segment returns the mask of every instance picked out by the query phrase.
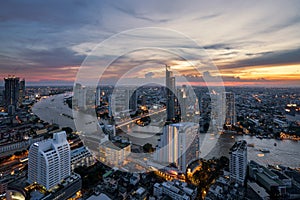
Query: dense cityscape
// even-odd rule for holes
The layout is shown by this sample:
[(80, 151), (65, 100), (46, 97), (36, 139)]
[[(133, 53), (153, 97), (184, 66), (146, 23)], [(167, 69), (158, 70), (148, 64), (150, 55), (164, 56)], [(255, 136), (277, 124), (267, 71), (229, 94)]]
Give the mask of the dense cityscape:
[[(12, 76), (6, 78), (1, 98), (1, 188), (2, 199), (208, 199), (300, 199), (300, 175), (299, 166), (300, 160), (297, 150), (300, 137), (300, 98), (297, 88), (246, 88), (238, 87), (226, 88), (226, 92), (220, 94), (203, 87), (176, 86), (176, 79), (172, 75), (171, 66), (166, 68), (166, 84), (168, 89), (158, 86), (145, 86), (138, 88), (125, 87), (99, 86), (95, 89), (78, 84), (73, 87), (27, 87), (24, 79)], [(87, 133), (76, 129), (73, 118), (81, 114), (89, 116), (96, 115), (97, 122), (92, 121), (85, 124), (97, 123), (99, 138), (93, 138)], [(205, 145), (206, 135), (210, 136), (209, 140), (217, 140), (216, 146), (204, 156), (200, 145)], [(226, 102), (220, 107), (221, 113), (212, 109), (214, 98), (223, 98)], [(59, 109), (59, 114), (46, 112), (52, 105)], [(266, 148), (253, 141), (261, 141), (271, 147)], [(219, 118), (224, 112), (224, 123), (219, 123)], [(72, 109), (80, 113), (72, 115)], [(273, 155), (277, 158), (269, 160)], [(43, 112), (47, 115), (39, 115)], [(290, 148), (293, 144), (296, 148)]]
[(191, 0), (187, 1), (173, 0), (129, 1), (111, 0), (59, 0), (43, 1), (33, 0), (19, 1), (1, 1), (0, 15), (0, 200), (300, 200), (300, 13), (300, 1), (222, 0), (207, 1)]

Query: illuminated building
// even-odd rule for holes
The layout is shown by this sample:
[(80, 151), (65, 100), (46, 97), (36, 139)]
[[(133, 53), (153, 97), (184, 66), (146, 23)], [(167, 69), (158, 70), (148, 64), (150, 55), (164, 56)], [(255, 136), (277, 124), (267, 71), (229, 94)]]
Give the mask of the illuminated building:
[(229, 126), (231, 125), (235, 125), (236, 123), (236, 119), (235, 102), (235, 97), (234, 93), (230, 92), (224, 92), (223, 95), (223, 100), (225, 100), (225, 108), (224, 105), (222, 111), (225, 117), (225, 125)]
[(199, 140), (198, 130), (199, 126), (197, 124), (189, 122), (182, 123), (178, 123), (167, 125), (164, 128), (163, 133), (160, 138), (158, 142), (157, 149), (154, 155), (154, 159), (160, 162), (167, 163), (175, 163), (181, 171), (185, 172), (188, 165), (195, 160), (199, 158), (200, 149)]
[(71, 169), (70, 165), (71, 161), (70, 154), (70, 147), (68, 142), (66, 138), (66, 132), (62, 131), (53, 134), (53, 139), (46, 140), (32, 144), (29, 151), (28, 170), (28, 181), (30, 184), (37, 183), (44, 186), (48, 190), (52, 188), (61, 182), (66, 177), (70, 176)]
[(231, 147), (230, 152), (230, 163), (229, 167), (230, 173), (230, 180), (233, 182), (235, 182), (243, 186), (246, 178), (247, 168), (247, 145), (246, 141), (242, 140), (237, 142)]
[(100, 153), (100, 161), (103, 163), (111, 165), (116, 166), (122, 165), (127, 156), (131, 153), (131, 143), (127, 140), (125, 140), (118, 137), (120, 136), (116, 136), (114, 140), (113, 138), (112, 141), (106, 141), (99, 145), (101, 146), (99, 147)]
[(167, 121), (170, 122), (174, 122), (175, 120), (175, 113), (176, 115), (175, 106), (175, 86), (175, 78), (172, 71), (170, 71), (170, 66), (166, 66), (166, 92), (167, 100), (166, 104), (167, 116)]
[(88, 149), (84, 146), (83, 147), (77, 148), (71, 151), (71, 168), (73, 172), (74, 170), (74, 169), (80, 166), (84, 166), (88, 167), (92, 165), (96, 162), (94, 158)]

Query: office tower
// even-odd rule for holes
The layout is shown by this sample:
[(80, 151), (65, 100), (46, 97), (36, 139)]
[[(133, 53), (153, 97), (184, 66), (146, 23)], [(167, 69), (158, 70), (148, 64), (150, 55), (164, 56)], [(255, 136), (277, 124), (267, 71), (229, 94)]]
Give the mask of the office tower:
[(74, 105), (75, 106), (79, 109), (86, 110), (87, 106), (87, 89), (84, 85), (83, 87), (82, 85), (77, 83), (75, 87), (74, 96), (74, 101), (73, 99)]
[(66, 138), (66, 132), (62, 131), (53, 134), (53, 139), (46, 140), (32, 144), (29, 151), (28, 170), (28, 182), (31, 184), (36, 182), (37, 183), (44, 186), (48, 190), (49, 190), (61, 182), (66, 177), (70, 176), (70, 169), (71, 171), (70, 162), (71, 164), (70, 148), (69, 144)]
[(230, 180), (233, 182), (235, 182), (243, 186), (245, 181), (247, 169), (247, 145), (246, 141), (242, 140), (237, 142), (231, 147), (230, 152), (230, 164), (229, 168), (230, 172)]
[(188, 164), (195, 160), (199, 159), (200, 150), (199, 139), (198, 131), (199, 125), (189, 122), (184, 122), (182, 123), (178, 123), (170, 124), (165, 126), (162, 134), (158, 142), (157, 149), (154, 155), (154, 159), (159, 162), (168, 163), (175, 163), (180, 170), (184, 172), (186, 171)]
[(110, 118), (113, 117), (113, 110), (112, 110), (114, 106), (114, 100), (112, 100), (112, 96), (111, 94), (108, 98), (108, 103), (109, 107), (108, 110), (108, 114)]
[(166, 64), (166, 96), (167, 96), (166, 100), (167, 120), (169, 122), (174, 122), (175, 120), (175, 112), (176, 114), (175, 107), (175, 93), (174, 95), (175, 89), (175, 78), (172, 71), (170, 71), (170, 66), (167, 66)]
[(235, 97), (234, 93), (230, 92), (224, 92), (223, 95), (223, 100), (225, 100), (225, 108), (224, 105), (222, 111), (225, 118), (225, 123), (223, 123), (227, 126), (235, 125), (236, 123), (236, 119), (235, 102)]
[(20, 106), (24, 100), (25, 96), (26, 89), (25, 86), (25, 79), (22, 79), (19, 84), (19, 100), (18, 101)]
[(183, 85), (178, 91), (178, 110), (181, 117), (181, 119), (183, 122), (186, 118), (187, 114), (187, 89), (186, 85)]
[(95, 103), (97, 107), (101, 105), (101, 100), (100, 102), (101, 96), (101, 90), (99, 86), (96, 88), (96, 90)]
[(14, 77), (8, 76), (10, 77), (4, 78), (5, 83), (4, 100), (4, 104), (6, 107), (7, 109), (9, 106), (13, 106), (15, 108), (17, 108), (19, 103), (19, 90), (20, 88), (19, 77)]
[(134, 111), (138, 110), (137, 109), (137, 90), (132, 89), (128, 89), (129, 106), (129, 110)]
[(211, 94), (210, 92), (210, 101), (208, 105), (211, 109), (210, 113), (211, 112), (210, 116), (211, 118), (211, 129), (212, 131), (216, 131), (223, 130), (224, 122), (224, 117), (223, 106), (222, 99), (223, 95), (220, 95), (222, 94), (212, 92)]

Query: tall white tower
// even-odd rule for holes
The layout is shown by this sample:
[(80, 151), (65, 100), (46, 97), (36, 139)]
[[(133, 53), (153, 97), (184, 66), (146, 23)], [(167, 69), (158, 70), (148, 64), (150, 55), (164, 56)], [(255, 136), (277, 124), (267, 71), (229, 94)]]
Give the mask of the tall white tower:
[(158, 143), (157, 149), (154, 155), (154, 159), (160, 162), (167, 163), (175, 163), (180, 170), (184, 172), (186, 171), (187, 167), (191, 162), (200, 158), (200, 150), (198, 130), (199, 126), (197, 124), (189, 122), (182, 123), (177, 123), (168, 125), (164, 127), (163, 136), (162, 134)]
[(53, 134), (53, 139), (46, 140), (32, 144), (29, 151), (28, 170), (28, 181), (30, 184), (35, 182), (39, 184), (44, 186), (48, 190), (52, 188), (62, 181), (66, 177), (70, 176), (71, 170), (70, 165), (71, 159), (70, 152), (70, 148), (69, 144), (67, 140), (65, 131), (61, 131)]
[(244, 185), (245, 180), (247, 171), (247, 144), (245, 140), (244, 140), (236, 142), (231, 148), (230, 151), (230, 164), (229, 168), (230, 172), (230, 180), (233, 182), (235, 182), (241, 185)]

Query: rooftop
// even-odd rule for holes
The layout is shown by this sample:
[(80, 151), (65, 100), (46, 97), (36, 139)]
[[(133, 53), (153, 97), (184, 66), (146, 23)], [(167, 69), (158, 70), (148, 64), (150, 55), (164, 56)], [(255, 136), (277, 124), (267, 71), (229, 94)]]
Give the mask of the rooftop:
[(241, 140), (241, 141), (234, 142), (236, 143), (231, 147), (230, 151), (234, 151), (245, 150), (247, 149), (247, 142), (245, 140)]

